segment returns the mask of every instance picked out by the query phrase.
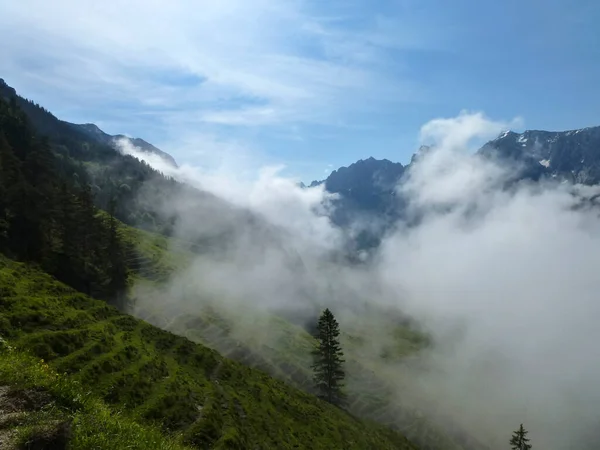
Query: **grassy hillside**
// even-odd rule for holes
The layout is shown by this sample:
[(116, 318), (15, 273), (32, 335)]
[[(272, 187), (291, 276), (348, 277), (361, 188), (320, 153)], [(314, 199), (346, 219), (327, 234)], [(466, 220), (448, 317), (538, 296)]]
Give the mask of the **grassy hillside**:
[[(217, 352), (123, 314), (111, 307), (76, 292), (35, 269), (0, 257), (0, 334), (22, 355), (25, 351), (47, 362), (49, 369), (58, 373), (70, 383), (75, 381), (102, 408), (121, 409), (126, 424), (135, 432), (135, 423), (159, 428), (169, 437), (179, 436), (181, 443), (199, 448), (258, 449), (310, 448), (403, 449), (414, 448), (404, 437), (381, 426), (353, 418), (346, 413), (261, 372), (220, 356)], [(3, 352), (0, 385), (15, 385), (15, 372), (5, 370), (15, 364)], [(83, 421), (87, 410), (83, 406)]]
[(84, 386), (52, 368), (45, 361), (24, 352), (16, 350), (4, 340), (0, 338), (0, 448), (5, 449), (36, 448), (52, 448), (57, 450), (67, 448), (74, 450), (110, 450), (123, 448), (145, 450), (149, 449), (170, 450), (183, 450), (190, 447), (182, 445), (180, 439), (164, 437), (158, 428), (141, 425), (113, 408), (109, 407), (96, 396), (90, 394)]
[[(126, 262), (134, 281), (138, 282), (143, 279), (147, 281), (157, 282), (166, 281), (172, 273), (187, 266), (194, 254), (189, 250), (190, 245), (174, 238), (168, 238), (162, 235), (130, 227), (119, 222), (118, 233), (126, 247), (125, 254)], [(99, 213), (108, 216), (103, 211)]]
[[(248, 311), (232, 313), (217, 306), (203, 307), (199, 303), (195, 313), (188, 311), (174, 317), (169, 316), (167, 311), (161, 310), (145, 317), (152, 323), (215, 349), (221, 353), (246, 365), (264, 370), (275, 377), (308, 392), (312, 392), (312, 380), (310, 352), (314, 344), (313, 339), (305, 330), (286, 321), (279, 317)], [(383, 348), (383, 355), (369, 355), (362, 338), (365, 334), (358, 335), (343, 333), (341, 339), (346, 358), (348, 409), (353, 415), (378, 422), (401, 432), (423, 449), (438, 450), (455, 450), (481, 447), (463, 445), (467, 436), (456, 436), (436, 425), (422, 413), (423, 399), (414, 398), (411, 392), (398, 390), (399, 382), (405, 375), (402, 370), (402, 360), (416, 352), (422, 344), (423, 335), (398, 325), (391, 333), (390, 345)], [(241, 317), (252, 323), (252, 330), (245, 330)], [(387, 359), (394, 360), (397, 364), (387, 365), (383, 362)]]

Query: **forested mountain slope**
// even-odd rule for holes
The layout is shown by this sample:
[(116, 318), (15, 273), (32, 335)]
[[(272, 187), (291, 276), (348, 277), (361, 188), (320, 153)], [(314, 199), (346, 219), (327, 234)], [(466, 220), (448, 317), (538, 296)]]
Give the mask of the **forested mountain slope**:
[(27, 117), (13, 101), (8, 102), (0, 98), (0, 251), (12, 257), (39, 264), (44, 270), (77, 289), (100, 298), (118, 302), (125, 290), (128, 276), (124, 258), (124, 247), (117, 234), (115, 220), (98, 216), (93, 201), (93, 193), (90, 186), (82, 182), (82, 178), (73, 176), (69, 168), (51, 150), (47, 139), (36, 135), (30, 125)]
[(46, 138), (47, 147), (58, 157), (57, 163), (62, 173), (70, 179), (76, 178), (80, 185), (90, 184), (96, 206), (106, 210), (110, 208), (110, 201), (114, 200), (114, 216), (128, 224), (163, 233), (170, 233), (175, 218), (162, 216), (158, 212), (162, 202), (167, 202), (173, 196), (178, 194), (182, 186), (152, 168), (147, 164), (131, 156), (123, 154), (114, 148), (104, 133), (100, 132), (95, 136), (87, 125), (81, 126), (62, 121), (40, 106), (19, 96), (16, 91), (0, 79), (0, 98), (20, 109), (28, 119), (31, 131)]

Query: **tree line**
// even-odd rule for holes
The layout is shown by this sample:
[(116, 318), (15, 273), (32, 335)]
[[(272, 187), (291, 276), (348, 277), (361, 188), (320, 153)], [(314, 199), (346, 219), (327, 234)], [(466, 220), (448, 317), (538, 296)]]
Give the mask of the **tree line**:
[[(127, 285), (127, 270), (124, 260), (124, 245), (117, 232), (117, 225), (112, 215), (101, 214), (95, 206), (92, 188), (84, 173), (70, 173), (62, 158), (51, 150), (48, 139), (36, 134), (28, 118), (12, 97), (9, 101), (0, 98), (0, 252), (13, 258), (38, 264), (45, 271), (78, 290), (98, 298), (119, 302)], [(111, 202), (110, 209), (115, 210), (115, 203)]]
[(93, 195), (94, 204), (99, 208), (107, 211), (114, 199), (113, 213), (116, 218), (129, 225), (167, 235), (171, 235), (174, 228), (175, 217), (166, 217), (158, 212), (160, 203), (167, 202), (179, 193), (182, 188), (181, 184), (157, 171), (146, 163), (128, 155), (124, 155), (102, 140), (84, 131), (76, 125), (60, 120), (47, 110), (34, 102), (21, 97), (0, 79), (0, 98), (5, 98), (19, 108), (28, 117), (30, 129), (47, 138), (48, 145), (55, 157), (56, 169), (70, 179), (74, 177), (79, 179), (81, 184), (89, 184)]

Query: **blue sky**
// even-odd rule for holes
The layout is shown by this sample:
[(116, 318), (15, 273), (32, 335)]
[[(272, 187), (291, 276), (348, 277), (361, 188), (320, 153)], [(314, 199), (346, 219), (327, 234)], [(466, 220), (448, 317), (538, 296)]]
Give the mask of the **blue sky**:
[(121, 133), (144, 138), (171, 154), (180, 162), (209, 167), (234, 163), (250, 172), (263, 165), (285, 164), (285, 173), (307, 181), (324, 178), (329, 170), (371, 156), (407, 163), (418, 144), (420, 126), (435, 118), (457, 116), (461, 110), (480, 111), (499, 121), (521, 117), (524, 128), (561, 130), (600, 124), (600, 2), (593, 0), (566, 1), (550, 0), (507, 1), (457, 0), (335, 0), (327, 2), (312, 0), (177, 0), (113, 0), (109, 3), (86, 0), (0, 0), (0, 76), (25, 96), (34, 99), (61, 118), (78, 123), (93, 122), (111, 134)]

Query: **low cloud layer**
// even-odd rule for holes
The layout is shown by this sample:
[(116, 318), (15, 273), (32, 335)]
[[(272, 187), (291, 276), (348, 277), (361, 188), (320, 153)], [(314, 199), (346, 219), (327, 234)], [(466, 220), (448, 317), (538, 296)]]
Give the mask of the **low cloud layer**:
[[(600, 265), (600, 225), (596, 209), (576, 208), (577, 196), (589, 195), (595, 188), (568, 185), (523, 183), (501, 190), (514, 174), (514, 168), (474, 157), (467, 149), (474, 139), (488, 139), (515, 123), (494, 122), (480, 114), (463, 113), (456, 118), (434, 120), (421, 128), (422, 143), (434, 144), (411, 169), (399, 190), (411, 198), (410, 212), (421, 216), (418, 227), (406, 228), (401, 225), (383, 241), (373, 262), (353, 266), (338, 256), (345, 235), (328, 221), (329, 196), (320, 188), (300, 189), (295, 181), (279, 177), (277, 169), (265, 169), (253, 182), (241, 183), (189, 167), (161, 170), (211, 192), (235, 206), (234, 212), (217, 221), (200, 209), (188, 210), (182, 201), (180, 212), (193, 218), (181, 231), (187, 240), (208, 220), (212, 227), (232, 229), (227, 253), (201, 253), (186, 272), (176, 275), (167, 291), (167, 305), (189, 308), (206, 301), (227, 305), (232, 316), (255, 308), (300, 315), (330, 305), (339, 317), (343, 328), (357, 330), (364, 319), (359, 305), (368, 304), (401, 312), (413, 317), (432, 334), (433, 346), (419, 355), (419, 368), (389, 366), (398, 372), (398, 395), (401, 402), (407, 391), (415, 398), (427, 398), (427, 411), (450, 419), (492, 448), (506, 448), (511, 431), (522, 422), (530, 429), (534, 446), (553, 449), (584, 448), (600, 421), (600, 392), (596, 387), (600, 374), (600, 363), (595, 346), (600, 340), (597, 269)], [(240, 319), (239, 336), (259, 332), (245, 314)], [(374, 340), (385, 339), (375, 328), (362, 337)]]
[[(435, 335), (437, 344), (426, 358), (431, 370), (422, 373), (421, 383), (438, 399), (448, 415), (459, 417), (470, 430), (502, 448), (508, 430), (523, 422), (529, 425), (535, 444), (554, 449), (570, 448), (598, 425), (600, 392), (596, 387), (600, 372), (600, 360), (595, 349), (600, 336), (597, 319), (599, 313), (597, 268), (600, 261), (600, 231), (597, 210), (573, 209), (577, 201), (574, 195), (589, 196), (598, 189), (555, 184), (537, 185), (526, 183), (508, 190), (498, 189), (514, 175), (513, 168), (474, 158), (463, 150), (470, 134), (460, 130), (461, 139), (448, 138), (454, 127), (442, 136), (440, 148), (431, 152), (413, 169), (405, 186), (412, 195), (412, 208), (429, 212), (420, 226), (391, 236), (382, 247), (378, 269), (387, 285), (396, 287), (405, 293), (403, 307), (421, 319)], [(447, 207), (442, 214), (433, 208), (441, 205)]]

